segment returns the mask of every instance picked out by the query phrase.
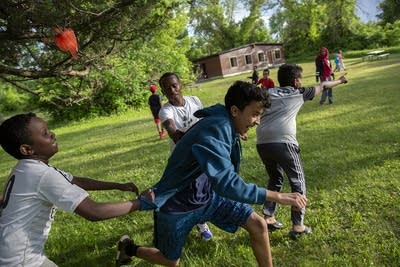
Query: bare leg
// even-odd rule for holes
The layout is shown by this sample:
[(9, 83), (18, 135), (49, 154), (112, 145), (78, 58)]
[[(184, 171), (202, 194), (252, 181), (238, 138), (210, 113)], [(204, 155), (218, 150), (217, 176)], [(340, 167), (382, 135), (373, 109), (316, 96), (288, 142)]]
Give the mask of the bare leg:
[(243, 227), (249, 232), (253, 253), (260, 267), (273, 267), (272, 261), (272, 257), (270, 245), (267, 225), (264, 219), (255, 212), (253, 212), (250, 216), (246, 223)]
[(266, 224), (272, 224), (276, 222), (276, 220), (275, 216), (269, 216), (265, 215), (264, 217), (266, 222), (268, 223)]
[(143, 247), (139, 246), (137, 250), (136, 257), (143, 259), (151, 263), (156, 264), (173, 267), (175, 267), (179, 265), (180, 259), (174, 260), (170, 260), (165, 257), (157, 248), (151, 247)]
[(160, 139), (164, 138), (167, 134), (166, 130), (162, 128), (162, 124), (159, 122), (156, 123), (157, 130), (159, 134)]
[(158, 133), (161, 133), (162, 131), (162, 127), (160, 122), (156, 123), (156, 125)]

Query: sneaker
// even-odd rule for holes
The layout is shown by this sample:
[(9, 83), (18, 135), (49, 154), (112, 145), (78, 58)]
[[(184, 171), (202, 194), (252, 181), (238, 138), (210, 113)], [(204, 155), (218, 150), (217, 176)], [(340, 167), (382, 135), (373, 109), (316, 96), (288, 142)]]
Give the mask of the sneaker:
[(205, 222), (204, 224), (198, 224), (197, 227), (200, 233), (201, 238), (206, 241), (208, 241), (212, 239), (213, 235), (208, 226)]
[[(265, 220), (267, 224), (268, 230), (273, 231), (282, 229), (284, 226), (281, 222), (277, 221), (274, 216), (270, 216), (264, 215), (264, 220)], [(274, 217), (274, 221), (272, 223), (270, 218)]]
[(126, 247), (131, 244), (134, 243), (128, 235), (123, 235), (120, 239), (117, 244), (117, 250), (116, 263), (116, 267), (118, 267), (122, 265), (125, 265), (131, 262), (131, 258), (130, 256), (126, 254)]
[(305, 226), (304, 230), (301, 232), (297, 232), (293, 230), (290, 231), (289, 234), (288, 234), (291, 239), (296, 240), (302, 236), (305, 235), (307, 235), (312, 233), (312, 231), (311, 227)]
[(281, 222), (277, 221), (273, 222), (275, 223), (267, 223), (268, 230), (273, 231), (282, 229), (284, 226)]

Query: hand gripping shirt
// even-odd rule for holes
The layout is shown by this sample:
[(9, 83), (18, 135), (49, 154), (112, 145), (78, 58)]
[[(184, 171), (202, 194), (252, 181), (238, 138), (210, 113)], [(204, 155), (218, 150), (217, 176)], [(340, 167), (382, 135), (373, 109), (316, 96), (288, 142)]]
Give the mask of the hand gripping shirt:
[(61, 209), (68, 212), (73, 212), (76, 208), (88, 195), (86, 191), (79, 187), (71, 183), (73, 176), (70, 174), (57, 169), (37, 160), (24, 159), (19, 161), (12, 171), (5, 188), (4, 195), (4, 202), (0, 210), (0, 266), (4, 267), (9, 266), (24, 266), (29, 267), (40, 266), (45, 258), (44, 251), (44, 245), (47, 239), (57, 208)]

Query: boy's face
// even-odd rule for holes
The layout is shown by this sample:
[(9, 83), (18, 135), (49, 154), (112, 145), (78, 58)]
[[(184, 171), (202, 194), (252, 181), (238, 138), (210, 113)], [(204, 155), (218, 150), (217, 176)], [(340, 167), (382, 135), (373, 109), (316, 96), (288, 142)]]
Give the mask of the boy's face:
[(163, 78), (162, 87), (162, 91), (165, 96), (166, 96), (170, 103), (174, 105), (180, 103), (182, 97), (181, 90), (181, 84), (177, 77), (173, 75), (172, 75), (164, 79)]
[(241, 135), (245, 135), (251, 127), (258, 125), (260, 121), (260, 117), (265, 109), (264, 104), (260, 101), (253, 101), (248, 105), (241, 111), (235, 106), (231, 106), (231, 114), (235, 131), (237, 133)]
[(37, 159), (47, 163), (52, 156), (58, 152), (58, 147), (55, 136), (48, 128), (46, 123), (39, 117), (35, 117), (31, 119), (29, 124), (28, 129), (30, 133), (31, 144), (27, 145), (22, 145), (26, 150), (25, 154), (27, 154), (29, 158), (33, 159)]

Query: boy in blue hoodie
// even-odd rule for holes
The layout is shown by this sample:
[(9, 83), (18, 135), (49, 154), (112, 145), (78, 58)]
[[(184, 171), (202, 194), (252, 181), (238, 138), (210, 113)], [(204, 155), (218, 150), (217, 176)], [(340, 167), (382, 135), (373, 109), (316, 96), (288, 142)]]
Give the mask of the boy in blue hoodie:
[[(178, 266), (183, 246), (190, 231), (197, 223), (208, 221), (228, 232), (234, 233), (240, 225), (249, 232), (253, 251), (259, 266), (272, 266), (272, 258), (266, 221), (260, 216), (247, 204), (262, 204), (267, 200), (289, 205), (299, 209), (306, 205), (307, 199), (299, 193), (281, 193), (269, 191), (254, 184), (244, 182), (238, 174), (241, 154), (240, 137), (246, 134), (249, 129), (259, 123), (260, 117), (268, 103), (266, 94), (254, 85), (246, 82), (237, 81), (229, 89), (225, 97), (225, 106), (218, 104), (208, 108), (197, 111), (194, 115), (202, 119), (187, 131), (183, 137), (177, 142), (175, 148), (170, 157), (162, 178), (149, 190), (153, 191), (156, 197), (154, 203), (142, 198), (141, 209), (155, 209), (154, 247), (145, 247), (136, 245), (127, 235), (122, 236), (118, 244), (117, 265), (124, 264), (130, 261), (131, 256), (135, 256), (153, 263), (168, 266)], [(204, 172), (207, 177), (195, 184), (191, 183)], [(193, 202), (193, 192), (199, 193), (202, 197)], [(188, 193), (187, 189), (190, 184), (195, 187)]]

